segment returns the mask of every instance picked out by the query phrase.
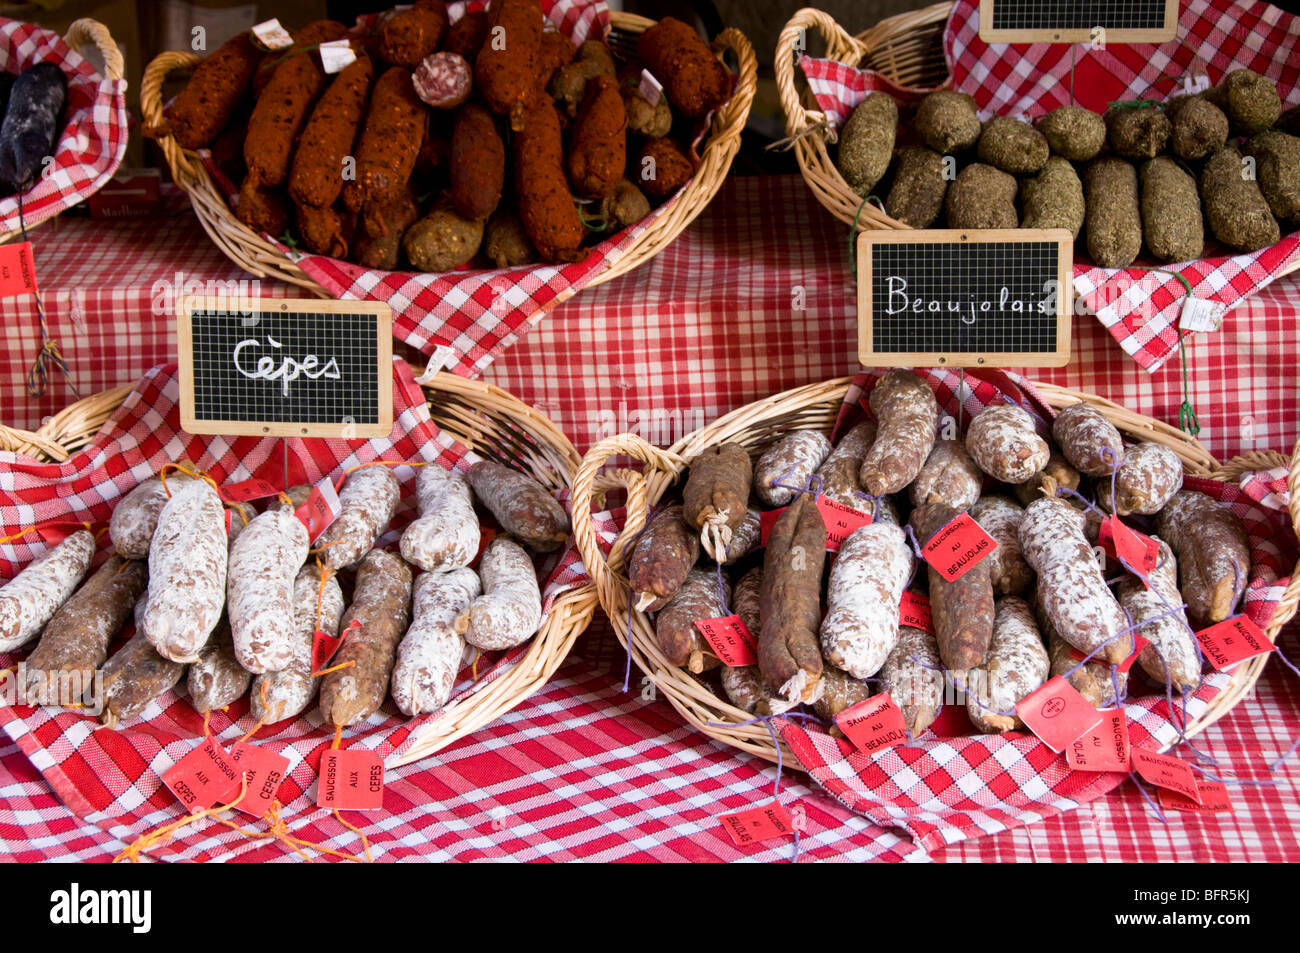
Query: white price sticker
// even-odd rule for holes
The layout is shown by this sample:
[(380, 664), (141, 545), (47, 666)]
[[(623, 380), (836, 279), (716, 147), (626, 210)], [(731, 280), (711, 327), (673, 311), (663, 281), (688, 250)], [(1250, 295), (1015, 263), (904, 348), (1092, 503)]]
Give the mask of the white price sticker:
[(639, 92), (653, 107), (658, 105), (662, 95), (662, 86), (649, 70), (643, 69), (640, 77)]
[(435, 375), (456, 357), (454, 349), (446, 345), (438, 345), (431, 355), (424, 372), (414, 380), (417, 384), (424, 385), (431, 383)]
[(252, 27), (252, 32), (260, 44), (264, 47), (271, 50), (284, 49), (292, 46), (293, 42), (291, 35), (282, 27), (277, 18), (273, 18)]
[(323, 68), (326, 74), (336, 74), (357, 60), (350, 40), (346, 39), (320, 43), (319, 50)]
[(1210, 84), (1209, 77), (1203, 73), (1189, 73), (1183, 77), (1183, 90), (1186, 95), (1193, 95), (1210, 88)]
[(1185, 301), (1180, 314), (1180, 330), (1192, 332), (1210, 332), (1219, 330), (1222, 325), (1226, 311), (1226, 306), (1218, 302), (1189, 296)]

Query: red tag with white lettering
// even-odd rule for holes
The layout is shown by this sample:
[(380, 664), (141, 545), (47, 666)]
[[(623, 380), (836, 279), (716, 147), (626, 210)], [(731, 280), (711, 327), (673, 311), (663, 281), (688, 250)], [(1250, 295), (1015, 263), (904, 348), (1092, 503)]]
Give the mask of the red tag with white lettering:
[(254, 817), (263, 817), (270, 808), (285, 777), (289, 764), (289, 758), (243, 741), (236, 743), (230, 750), (228, 759), (240, 776), (236, 776), (234, 788), (225, 796), (231, 800), (238, 797), (243, 785), (243, 776), (247, 776), (247, 788), (242, 799), (235, 805), (237, 809)]
[(860, 750), (868, 753), (906, 743), (908, 739), (904, 719), (901, 711), (887, 692), (867, 698), (839, 712), (835, 718), (836, 724), (849, 740)]
[(1200, 804), (1180, 794), (1161, 789), (1157, 793), (1160, 804), (1164, 809), (1192, 813), (1207, 813), (1232, 812), (1233, 808), (1225, 783), (1199, 779), (1197, 779), (1197, 789), (1200, 799)]
[(325, 497), (318, 486), (313, 488), (306, 501), (295, 510), (295, 516), (307, 528), (309, 540), (313, 542), (333, 520), (335, 515)]
[(779, 801), (774, 801), (767, 805), (753, 808), (733, 814), (722, 815), (719, 819), (728, 834), (737, 846), (745, 846), (794, 833), (794, 826), (791, 818), (785, 807)]
[(1062, 676), (1056, 676), (1018, 703), (1015, 710), (1027, 727), (1054, 752), (1061, 753), (1076, 739), (1100, 725), (1103, 719), (1100, 713), (1091, 705)]
[(1108, 554), (1122, 561), (1146, 584), (1149, 573), (1156, 567), (1159, 555), (1159, 547), (1155, 540), (1129, 527), (1114, 515), (1107, 515), (1100, 524), (1098, 540)]
[(761, 511), (760, 516), (760, 543), (763, 547), (767, 546), (771, 532), (779, 518), (786, 508), (783, 507), (778, 509)]
[(925, 594), (908, 590), (904, 590), (900, 604), (900, 625), (909, 626), (934, 635), (934, 629), (929, 598)]
[(998, 543), (967, 513), (963, 512), (938, 531), (922, 548), (924, 559), (948, 581), (956, 581), (998, 547)]
[(757, 646), (753, 636), (738, 615), (733, 614), (729, 616), (695, 620), (695, 624), (722, 663), (730, 668), (757, 664)]
[(1065, 753), (1070, 768), (1086, 771), (1127, 771), (1130, 763), (1130, 748), (1126, 712), (1121, 708), (1101, 710), (1102, 722), (1071, 742)]
[(317, 672), (326, 667), (349, 634), (361, 628), (361, 622), (357, 619), (353, 619), (346, 628), (336, 636), (332, 636), (321, 630), (316, 630), (313, 634), (312, 663), (311, 672)]
[(328, 809), (351, 810), (378, 810), (382, 808), (384, 767), (382, 758), (375, 752), (363, 749), (328, 749), (322, 754), (318, 784), (317, 806)]
[(227, 753), (213, 737), (207, 737), (199, 746), (189, 752), (162, 775), (162, 781), (191, 813), (196, 813), (211, 807), (216, 804), (231, 791), (231, 783), (239, 784), (239, 774), (230, 762)]
[(850, 535), (857, 529), (872, 522), (871, 515), (822, 496), (817, 498), (816, 502), (827, 529), (827, 551), (837, 552)]
[(0, 247), (0, 298), (35, 293), (38, 289), (32, 246), (30, 242), (21, 242)]
[(974, 730), (965, 705), (948, 704), (943, 707), (936, 718), (928, 727), (928, 731), (935, 736), (941, 738), (969, 736)]
[(1204, 654), (1216, 670), (1225, 671), (1247, 659), (1274, 651), (1273, 642), (1245, 615), (1237, 615), (1197, 632), (1196, 636)]
[(1177, 758), (1134, 746), (1131, 750), (1131, 765), (1137, 774), (1154, 786), (1171, 790), (1199, 804), (1201, 803), (1196, 777), (1189, 765)]
[(278, 495), (279, 489), (266, 480), (258, 479), (250, 479), (219, 487), (218, 492), (221, 499), (226, 502), (245, 502)]

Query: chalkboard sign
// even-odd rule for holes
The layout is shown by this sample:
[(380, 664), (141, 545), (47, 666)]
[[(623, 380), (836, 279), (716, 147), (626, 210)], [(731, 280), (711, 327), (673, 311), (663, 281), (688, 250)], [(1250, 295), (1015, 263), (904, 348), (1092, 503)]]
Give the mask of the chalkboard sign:
[(393, 427), (391, 309), (383, 303), (367, 302), (190, 296), (180, 302), (178, 320), (182, 428), (188, 432), (200, 434), (339, 437), (348, 439), (388, 436)]
[(1073, 236), (1066, 230), (899, 230), (863, 231), (858, 237), (859, 360), (866, 366), (1062, 366), (1068, 363), (1072, 307)]
[(979, 19), (979, 36), (984, 42), (1017, 43), (1165, 43), (1177, 35), (1179, 0), (980, 0)]

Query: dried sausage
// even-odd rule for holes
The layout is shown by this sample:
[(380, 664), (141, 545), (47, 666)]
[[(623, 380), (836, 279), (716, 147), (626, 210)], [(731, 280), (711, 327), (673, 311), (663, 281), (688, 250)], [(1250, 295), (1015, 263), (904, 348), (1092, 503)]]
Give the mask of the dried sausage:
[(481, 537), (479, 522), (474, 511), (471, 490), (462, 473), (448, 472), (435, 463), (419, 468), (416, 490), (420, 516), (407, 527), (402, 536), (400, 546), (402, 556), (409, 563), (426, 571), (448, 570), (468, 566), (478, 553)]
[(873, 523), (856, 529), (841, 546), (832, 566), (828, 586), (828, 607), (819, 632), (824, 658), (855, 678), (867, 678), (877, 673), (896, 644), (898, 637), (900, 600), (913, 568), (912, 554), (902, 529), (887, 523)]
[(400, 497), (400, 484), (390, 468), (382, 465), (364, 467), (349, 474), (339, 495), (340, 509), (339, 515), (316, 540), (316, 549), (322, 552), (324, 561), (329, 568), (337, 570), (354, 563), (370, 550), (391, 519)]
[(542, 621), (542, 600), (535, 570), (526, 552), (514, 541), (505, 537), (496, 537), (481, 558), (479, 573), (482, 583), (482, 592), (457, 617), (454, 624), (455, 631), (464, 636), (466, 642), (484, 651), (507, 650), (526, 642), (536, 634)]
[(273, 508), (251, 520), (230, 549), (227, 586), (227, 610), (235, 653), (245, 669), (256, 674), (283, 669), (292, 657), (294, 638), (292, 602), (294, 581), (308, 554), (309, 541), (305, 525), (288, 509)]
[(878, 422), (877, 438), (864, 458), (860, 473), (860, 481), (867, 492), (874, 496), (900, 491), (915, 479), (932, 449), (937, 434), (939, 409), (929, 384), (914, 372), (894, 368), (882, 378), (870, 392), (868, 403)]
[(476, 497), (493, 515), (505, 531), (535, 551), (548, 552), (559, 549), (568, 537), (569, 519), (562, 506), (538, 481), (520, 472), (491, 461), (480, 461), (469, 468), (467, 477)]
[(454, 629), (455, 619), (480, 595), (481, 587), (477, 574), (469, 568), (456, 568), (449, 571), (422, 573), (415, 583), (413, 599), (413, 622), (400, 644), (391, 682), (392, 696), (399, 709), (409, 717), (434, 711), (445, 705), (451, 697), (466, 642)]
[(94, 536), (88, 530), (77, 530), (39, 556), (0, 589), (0, 653), (21, 647), (35, 637), (73, 593), (90, 567), (95, 551)]
[(812, 702), (820, 695), (823, 664), (818, 642), (821, 580), (825, 561), (826, 527), (819, 510), (810, 494), (799, 497), (783, 512), (771, 532), (765, 554), (763, 584), (760, 606), (759, 665), (771, 694), (784, 702)]

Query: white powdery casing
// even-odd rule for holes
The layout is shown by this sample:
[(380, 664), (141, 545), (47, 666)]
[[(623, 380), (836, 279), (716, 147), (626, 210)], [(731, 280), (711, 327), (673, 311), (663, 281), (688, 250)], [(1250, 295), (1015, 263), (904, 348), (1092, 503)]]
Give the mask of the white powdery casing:
[(973, 724), (982, 732), (989, 733), (1011, 730), (1024, 725), (1017, 716), (1006, 714), (1014, 711), (1016, 705), (1046, 681), (1050, 671), (1050, 660), (1030, 608), (1024, 600), (1011, 596), (997, 602), (992, 640), (982, 665), (967, 674), (967, 712)]
[(177, 472), (168, 473), (165, 487), (162, 478), (155, 476), (139, 484), (122, 498), (115, 507), (109, 521), (109, 537), (117, 553), (125, 558), (142, 559), (147, 556), (160, 514), (168, 499), (169, 492), (173, 493), (182, 485), (193, 480), (188, 475)]
[(1050, 455), (1049, 445), (1035, 430), (1033, 418), (1023, 409), (1015, 405), (1001, 404), (987, 407), (972, 420), (967, 433), (966, 448), (971, 458), (982, 471), (1003, 482), (1017, 484), (1027, 482), (1047, 465)]
[(447, 572), (423, 573), (415, 582), (413, 603), (414, 620), (400, 645), (391, 683), (391, 694), (399, 709), (408, 716), (432, 712), (444, 706), (451, 697), (466, 642), (455, 630), (454, 625), (457, 618), (481, 592), (480, 580), (472, 569), (458, 568)]
[[(1184, 471), (1180, 458), (1170, 448), (1151, 442), (1142, 442), (1126, 449), (1123, 463), (1118, 470), (1115, 483), (1115, 504), (1121, 516), (1131, 514), (1153, 515), (1159, 512), (1183, 485)], [(1111, 508), (1111, 494), (1103, 487), (1098, 494), (1098, 501), (1106, 510)]]
[(406, 561), (426, 571), (454, 569), (468, 566), (477, 554), (481, 537), (479, 521), (474, 511), (472, 491), (462, 474), (447, 471), (433, 463), (418, 469), (416, 491), (420, 516), (408, 526), (401, 537), (400, 552)]
[(39, 556), (0, 589), (0, 651), (9, 651), (19, 647), (36, 637), (59, 608), (73, 593), (89, 569), (95, 550), (95, 540), (91, 533), (83, 529), (74, 532)]
[(904, 717), (905, 725), (914, 737), (926, 729), (938, 716), (944, 704), (945, 681), (935, 635), (910, 626), (902, 626), (897, 643), (880, 672), (885, 690), (899, 707)]
[(315, 544), (327, 566), (336, 570), (355, 563), (369, 552), (391, 519), (400, 498), (400, 484), (390, 467), (377, 465), (364, 467), (349, 474), (339, 495), (340, 511), (338, 516), (317, 539)]
[(1018, 531), (1023, 556), (1038, 575), (1037, 598), (1046, 616), (1061, 638), (1086, 654), (1107, 643), (1097, 659), (1114, 663), (1123, 661), (1132, 639), (1114, 637), (1128, 626), (1118, 603), (1107, 587), (1091, 546), (1083, 532), (1083, 515), (1064, 501), (1056, 498), (1042, 498), (1027, 506)]
[(1159, 546), (1157, 567), (1148, 574), (1149, 590), (1137, 578), (1127, 577), (1119, 584), (1118, 595), (1121, 604), (1136, 625), (1135, 634), (1145, 638), (1151, 643), (1144, 647), (1138, 657), (1138, 663), (1157, 684), (1166, 684), (1166, 667), (1172, 690), (1177, 693), (1200, 684), (1201, 664), (1194, 636), (1182, 606), (1184, 601), (1177, 584), (1178, 564), (1168, 544), (1153, 535)]
[(1032, 573), (1021, 552), (1018, 530), (1024, 514), (1023, 508), (1007, 497), (992, 495), (979, 498), (970, 510), (970, 514), (998, 545), (985, 558), (988, 563), (995, 596), (1018, 595), (1029, 587), (1033, 580)]
[[(755, 464), (753, 488), (762, 501), (770, 506), (784, 506), (794, 498), (796, 490), (789, 487), (805, 487), (810, 477), (822, 464), (833, 449), (829, 439), (819, 431), (801, 430), (789, 434), (778, 440), (763, 453)], [(785, 486), (776, 485), (778, 481)]]
[(889, 523), (872, 523), (855, 530), (841, 547), (832, 567), (828, 587), (828, 608), (820, 629), (821, 649), (829, 661), (855, 678), (862, 679), (877, 674), (898, 641), (901, 596), (911, 572), (913, 556), (902, 529)]
[(179, 664), (193, 662), (218, 623), (225, 601), (228, 554), (224, 509), (216, 490), (204, 480), (193, 480), (176, 489), (161, 512), (149, 552), (149, 596), (143, 616), (143, 634), (160, 655)]
[(542, 607), (540, 590), (534, 568), (527, 554), (518, 544), (507, 538), (500, 537), (493, 540), (483, 555), (479, 570), (483, 591), (456, 620), (456, 629), (469, 644), (485, 651), (509, 649), (525, 642), (536, 633), (541, 623)]
[(236, 656), (243, 667), (256, 674), (280, 670), (287, 666), (293, 653), (294, 623), (292, 604), (295, 577), (308, 556), (309, 541), (305, 526), (287, 509), (273, 508), (252, 519), (239, 535), (230, 552), (228, 578), (227, 609)]
[[(316, 694), (319, 677), (312, 677), (312, 653), (316, 628), (331, 636), (337, 636), (345, 606), (343, 594), (336, 577), (331, 572), (321, 587), (321, 568), (312, 564), (303, 567), (293, 583), (293, 635), (291, 656), (288, 664), (281, 670), (258, 675), (254, 680), (251, 691), (251, 712), (255, 719), (267, 718), (276, 721), (297, 716), (310, 705)], [(319, 597), (319, 621), (316, 615)]]

